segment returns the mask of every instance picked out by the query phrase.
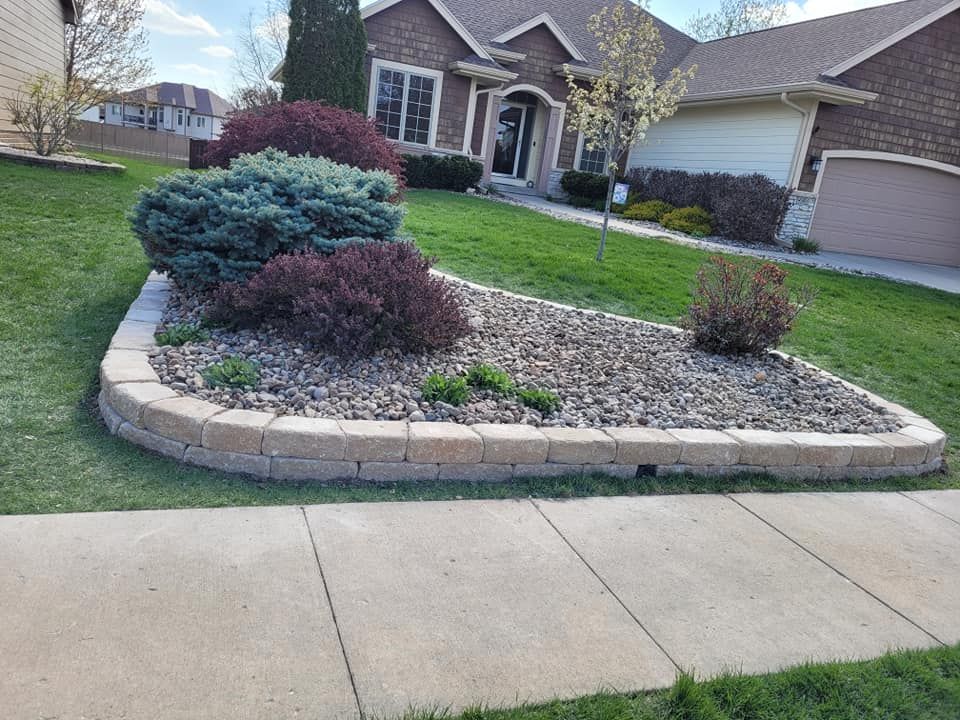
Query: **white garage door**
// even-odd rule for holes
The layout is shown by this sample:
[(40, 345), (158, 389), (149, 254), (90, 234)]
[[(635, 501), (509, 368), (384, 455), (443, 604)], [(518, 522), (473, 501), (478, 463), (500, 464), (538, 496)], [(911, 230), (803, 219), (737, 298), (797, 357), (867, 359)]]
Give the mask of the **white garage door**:
[(823, 249), (910, 261), (960, 267), (960, 175), (911, 164), (881, 160), (856, 158), (829, 158), (825, 163), (810, 235)]

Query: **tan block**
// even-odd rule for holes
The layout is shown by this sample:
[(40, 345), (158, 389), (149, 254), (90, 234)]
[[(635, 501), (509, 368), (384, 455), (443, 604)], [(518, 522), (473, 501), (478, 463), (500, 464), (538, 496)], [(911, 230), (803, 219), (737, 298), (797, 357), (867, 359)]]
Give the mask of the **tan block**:
[(204, 424), (202, 432), (202, 446), (210, 449), (239, 453), (260, 454), (264, 430), (275, 417), (272, 413), (260, 412), (238, 409), (231, 409), (211, 418)]
[(252, 475), (259, 477), (270, 477), (270, 458), (260, 455), (246, 454), (215, 450), (196, 446), (188, 446), (184, 454), (184, 462), (222, 471), (232, 473)]
[(406, 455), (409, 423), (402, 421), (384, 421), (344, 420), (338, 423), (345, 437), (345, 459), (363, 462), (402, 462)]
[(741, 446), (739, 463), (744, 465), (757, 466), (789, 466), (797, 464), (799, 449), (796, 443), (781, 433), (772, 431), (743, 429), (731, 429), (723, 431), (738, 442)]
[(334, 461), (281, 457), (271, 458), (271, 478), (287, 481), (347, 481), (356, 479), (358, 472), (358, 463), (346, 461)]
[(295, 416), (282, 416), (275, 419), (264, 431), (262, 447), (262, 454), (270, 456), (280, 456), (329, 461), (342, 461), (345, 456), (346, 438), (336, 420)]
[(899, 433), (921, 441), (928, 446), (928, 451), (925, 461), (930, 462), (942, 455), (946, 441), (946, 436), (942, 431), (930, 429), (914, 425), (908, 425), (900, 430)]
[(148, 350), (156, 345), (154, 335), (156, 327), (155, 323), (125, 320), (120, 323), (110, 343), (109, 349)]
[(853, 449), (850, 465), (860, 467), (876, 467), (893, 465), (895, 455), (893, 447), (872, 435), (862, 434), (850, 434), (845, 436), (845, 440)]
[(159, 383), (160, 379), (149, 363), (146, 352), (130, 350), (111, 350), (106, 353), (100, 367), (100, 381), (102, 387), (129, 382), (146, 382)]
[(145, 428), (162, 436), (192, 445), (201, 445), (203, 426), (208, 419), (224, 411), (222, 407), (190, 397), (179, 397), (155, 402), (146, 407), (143, 414), (143, 420)]
[(111, 434), (116, 434), (120, 425), (125, 421), (109, 404), (104, 389), (98, 395), (98, 405), (102, 419)]
[(541, 432), (548, 438), (549, 442), (548, 462), (552, 463), (575, 464), (601, 464), (613, 462), (616, 454), (616, 441), (599, 429), (582, 428), (541, 428)]
[(799, 447), (798, 465), (834, 466), (844, 466), (849, 465), (853, 454), (852, 446), (844, 439), (845, 435), (813, 432), (785, 432), (784, 435), (794, 441)]
[(105, 389), (107, 402), (120, 416), (137, 426), (143, 427), (143, 416), (144, 410), (151, 402), (178, 398), (177, 393), (169, 388), (158, 383), (124, 383), (110, 386)]
[(519, 479), (526, 478), (578, 478), (584, 476), (584, 466), (579, 464), (543, 463), (539, 464), (517, 464), (514, 468), (514, 477)]
[(681, 450), (681, 443), (675, 438), (662, 430), (654, 428), (613, 427), (604, 429), (605, 433), (615, 440), (617, 449), (615, 463), (627, 465), (666, 465), (678, 462)]
[(439, 469), (438, 480), (472, 482), (505, 482), (511, 480), (513, 476), (513, 466), (509, 464), (475, 463), (468, 464), (440, 464)]
[(894, 464), (898, 466), (917, 465), (924, 463), (928, 452), (927, 444), (918, 439), (898, 432), (899, 433), (881, 433), (874, 436), (879, 440), (891, 446), (894, 451)]
[(152, 432), (137, 427), (128, 422), (123, 422), (117, 432), (118, 436), (131, 443), (151, 451), (181, 461), (184, 455), (186, 444), (178, 441), (169, 439)]
[(549, 439), (535, 427), (527, 425), (511, 424), (477, 424), (469, 427), (483, 439), (483, 455), (482, 462), (497, 464), (537, 464), (546, 462), (549, 449)]
[(363, 481), (374, 482), (427, 481), (437, 480), (439, 466), (435, 464), (423, 464), (404, 462), (361, 462), (359, 466), (358, 479)]
[(484, 448), (482, 438), (467, 426), (446, 422), (421, 422), (410, 424), (406, 454), (407, 461), (414, 463), (479, 463), (483, 457)]
[(740, 446), (737, 441), (720, 431), (700, 429), (670, 429), (668, 433), (681, 442), (682, 446), (679, 462), (686, 465), (703, 466), (733, 465), (738, 463), (740, 455)]

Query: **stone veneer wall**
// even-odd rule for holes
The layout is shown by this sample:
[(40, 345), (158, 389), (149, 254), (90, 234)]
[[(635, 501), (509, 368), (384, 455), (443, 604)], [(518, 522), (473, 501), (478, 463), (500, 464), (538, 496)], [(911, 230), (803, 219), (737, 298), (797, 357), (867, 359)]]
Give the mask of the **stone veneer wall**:
[(810, 229), (816, 202), (816, 194), (799, 191), (793, 191), (790, 197), (785, 218), (777, 237), (780, 242), (790, 244), (795, 237), (807, 237)]
[(229, 409), (177, 393), (160, 382), (147, 357), (156, 348), (154, 335), (169, 297), (169, 283), (153, 273), (114, 336), (100, 368), (100, 408), (108, 430), (142, 447), (186, 463), (283, 481), (388, 482), (406, 480), (504, 481), (516, 477), (551, 477), (602, 474), (624, 478), (682, 473), (717, 476), (759, 471), (782, 477), (812, 479), (875, 478), (921, 474), (939, 469), (947, 436), (933, 424), (904, 408), (845, 383), (900, 417), (904, 426), (899, 432), (869, 435), (743, 430), (662, 429), (617, 427), (590, 429), (483, 424), (469, 426), (443, 422), (353, 421), (275, 415), (257, 411)]

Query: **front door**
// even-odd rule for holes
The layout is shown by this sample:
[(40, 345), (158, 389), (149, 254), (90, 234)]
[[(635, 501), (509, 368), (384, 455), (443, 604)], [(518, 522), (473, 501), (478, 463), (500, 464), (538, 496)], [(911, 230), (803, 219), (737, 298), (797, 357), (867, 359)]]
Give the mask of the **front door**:
[(498, 175), (516, 178), (520, 159), (521, 142), (524, 132), (527, 110), (525, 106), (504, 101), (501, 104), (498, 118), (492, 172)]

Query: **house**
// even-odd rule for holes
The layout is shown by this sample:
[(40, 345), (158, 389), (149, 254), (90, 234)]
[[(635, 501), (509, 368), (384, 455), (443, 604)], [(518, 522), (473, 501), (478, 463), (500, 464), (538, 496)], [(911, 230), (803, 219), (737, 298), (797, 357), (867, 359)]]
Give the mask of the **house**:
[(12, 125), (8, 104), (28, 80), (42, 73), (47, 73), (62, 80), (65, 68), (64, 24), (74, 24), (76, 17), (76, 9), (72, 0), (3, 0), (0, 4), (0, 142), (18, 142), (17, 129)]
[(95, 121), (99, 120), (109, 125), (118, 125), (156, 131), (164, 131), (197, 139), (209, 140), (219, 138), (226, 117), (235, 109), (232, 105), (214, 92), (188, 84), (163, 82), (127, 92), (109, 99), (99, 107), (92, 108), (81, 115), (81, 119)]
[[(699, 66), (676, 115), (654, 127), (645, 143), (631, 150), (628, 163), (698, 171), (759, 172), (795, 190), (781, 238), (802, 235), (817, 239), (825, 249), (960, 266), (960, 11), (960, 0), (908, 0), (897, 3), (700, 44), (654, 17), (666, 46), (658, 68)], [(402, 152), (464, 154), (483, 161), (485, 181), (557, 194), (561, 174), (568, 169), (603, 171), (603, 152), (590, 151), (581, 135), (567, 128), (565, 65), (584, 83), (596, 74), (600, 58), (586, 22), (607, 0), (484, 0), (377, 0), (361, 10), (368, 36), (368, 113)]]

